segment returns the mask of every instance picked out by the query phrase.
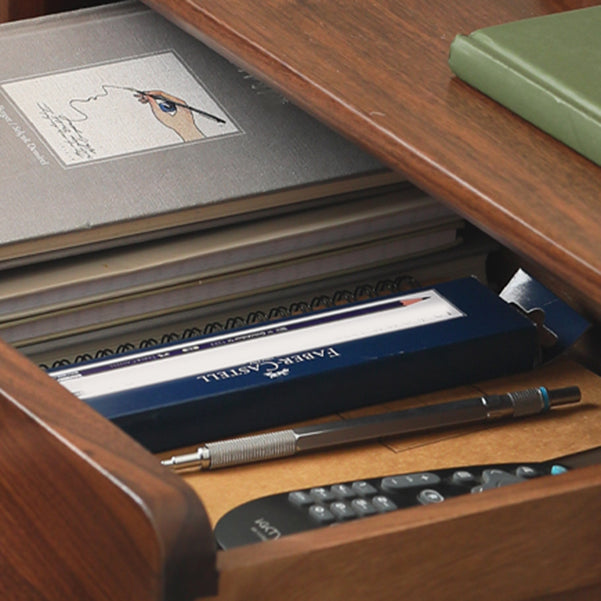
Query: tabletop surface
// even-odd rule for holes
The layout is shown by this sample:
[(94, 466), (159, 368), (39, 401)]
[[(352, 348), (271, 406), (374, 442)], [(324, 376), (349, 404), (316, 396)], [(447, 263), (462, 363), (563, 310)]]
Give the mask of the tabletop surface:
[(529, 258), (575, 290), (584, 309), (601, 315), (601, 238), (597, 233), (601, 217), (601, 169), (597, 166), (454, 77), (447, 62), (450, 43), (457, 34), (492, 25), (553, 12), (586, 7), (598, 2), (523, 0), (465, 2), (378, 0), (374, 1), (240, 0), (145, 0), (151, 6), (262, 79), (282, 91), (285, 95), (389, 164), (425, 190), (453, 206), (455, 210), (512, 249)]

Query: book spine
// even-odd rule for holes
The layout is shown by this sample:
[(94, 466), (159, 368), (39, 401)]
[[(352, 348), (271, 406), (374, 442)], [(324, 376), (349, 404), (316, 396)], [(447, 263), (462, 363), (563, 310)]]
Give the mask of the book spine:
[(506, 52), (481, 32), (475, 32), (468, 36), (460, 35), (452, 41), (449, 57), (449, 66), (458, 77), (539, 128), (601, 166), (601, 120), (598, 114), (555, 81), (545, 77)]

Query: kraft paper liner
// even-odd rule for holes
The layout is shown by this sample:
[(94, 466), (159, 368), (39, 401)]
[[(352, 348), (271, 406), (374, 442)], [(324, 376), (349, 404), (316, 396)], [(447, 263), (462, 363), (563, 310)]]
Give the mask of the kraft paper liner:
[(539, 416), (452, 428), (426, 433), (402, 436), (389, 439), (294, 456), (289, 458), (186, 475), (186, 480), (199, 494), (213, 522), (234, 506), (254, 498), (273, 493), (325, 484), (390, 474), (466, 465), (508, 462), (535, 462), (601, 445), (601, 378), (578, 364), (567, 360), (559, 360), (534, 371), (509, 377), (361, 409), (302, 424), (353, 417), (476, 396), (483, 393), (499, 393), (542, 385), (552, 389), (577, 384), (583, 393), (580, 404), (560, 407)]

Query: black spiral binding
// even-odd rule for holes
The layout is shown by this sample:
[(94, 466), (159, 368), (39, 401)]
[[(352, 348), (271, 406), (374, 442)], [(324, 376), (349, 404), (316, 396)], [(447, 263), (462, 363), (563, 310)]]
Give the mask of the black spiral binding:
[(228, 318), (225, 322), (213, 321), (200, 326), (195, 326), (187, 328), (181, 332), (167, 332), (158, 338), (151, 337), (140, 341), (137, 345), (130, 342), (123, 343), (114, 348), (102, 348), (93, 353), (85, 353), (77, 355), (73, 359), (65, 358), (54, 361), (51, 365), (40, 364), (41, 368), (46, 370), (59, 368), (95, 359), (104, 358), (140, 349), (150, 349), (164, 344), (173, 343), (205, 335), (231, 330), (237, 328), (295, 316), (326, 308), (335, 307), (362, 300), (377, 298), (406, 291), (420, 287), (420, 283), (411, 275), (402, 275), (395, 278), (382, 280), (374, 284), (362, 284), (351, 290), (342, 289), (331, 295), (324, 294), (315, 297), (308, 301), (296, 301), (286, 305), (281, 305), (273, 307), (267, 311), (258, 310), (249, 312), (245, 317), (240, 315)]

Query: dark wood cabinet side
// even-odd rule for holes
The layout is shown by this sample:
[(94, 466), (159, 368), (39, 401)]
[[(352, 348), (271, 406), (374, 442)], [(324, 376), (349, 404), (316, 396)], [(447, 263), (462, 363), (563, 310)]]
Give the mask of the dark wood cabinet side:
[(45, 14), (95, 6), (101, 4), (109, 3), (111, 0), (0, 0), (0, 22), (35, 17)]
[(67, 599), (129, 601), (133, 599), (187, 601), (216, 591), (216, 553), (212, 532), (199, 497), (179, 477), (162, 467), (157, 459), (7, 345), (0, 343), (0, 511), (3, 523), (0, 533), (0, 598), (48, 601), (63, 601)]

